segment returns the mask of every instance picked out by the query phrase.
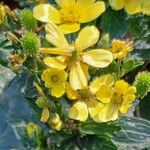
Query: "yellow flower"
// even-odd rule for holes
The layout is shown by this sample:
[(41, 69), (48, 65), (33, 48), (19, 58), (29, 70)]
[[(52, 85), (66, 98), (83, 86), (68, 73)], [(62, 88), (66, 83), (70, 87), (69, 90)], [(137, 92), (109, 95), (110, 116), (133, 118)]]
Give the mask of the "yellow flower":
[(69, 44), (62, 31), (55, 25), (51, 23), (50, 23), (46, 25), (46, 29), (47, 33), (46, 38), (49, 42), (55, 46), (54, 48), (40, 48), (40, 52), (50, 54), (59, 55), (61, 56), (55, 57), (48, 57), (44, 59), (44, 63), (49, 67), (60, 69), (65, 69), (70, 72), (69, 73), (69, 78), (71, 86), (74, 90), (85, 88), (87, 86), (88, 70), (88, 65), (98, 68), (102, 68), (106, 67), (113, 61), (113, 57), (112, 53), (106, 50), (102, 49), (87, 49), (90, 47), (97, 43), (97, 42), (99, 38), (99, 32), (96, 27), (92, 26), (88, 26), (82, 29), (74, 43), (70, 44)]
[(129, 52), (133, 50), (133, 42), (125, 42), (127, 41), (117, 40), (116, 39), (112, 41), (112, 46), (111, 50), (114, 55), (114, 57), (118, 59), (122, 59), (126, 57)]
[(57, 9), (51, 5), (49, 4), (41, 4), (35, 7), (33, 12), (36, 19), (42, 22), (47, 22), (45, 23), (52, 22), (58, 24), (62, 31), (66, 34), (72, 33), (78, 31), (80, 28), (80, 23), (84, 23), (89, 22), (95, 19), (101, 15), (105, 10), (105, 6), (104, 2), (101, 1), (95, 2), (96, 0), (55, 0), (55, 1), (58, 5)]
[(67, 79), (67, 73), (65, 71), (57, 69), (51, 68), (47, 68), (49, 69), (44, 70), (42, 74), (42, 80), (45, 81), (45, 86), (49, 89), (51, 89), (51, 95), (57, 97), (57, 98), (62, 96), (65, 92), (65, 83)]
[(150, 15), (150, 1), (148, 0), (109, 0), (109, 3), (114, 10), (121, 10), (122, 8), (126, 8), (125, 9), (127, 13), (133, 15), (131, 14), (142, 13), (146, 15)]
[(113, 121), (117, 119), (123, 114), (127, 113), (133, 102), (135, 98), (136, 88), (133, 86), (129, 86), (128, 83), (123, 80), (119, 80), (118, 82), (117, 80), (113, 86), (107, 85), (105, 85), (105, 90), (102, 86), (97, 92), (98, 97), (101, 102), (105, 103), (98, 112), (97, 115), (95, 115), (93, 119), (98, 122), (104, 122)]
[(4, 21), (6, 17), (6, 15), (12, 16), (15, 21), (17, 21), (18, 20), (14, 11), (11, 10), (8, 6), (0, 4), (0, 23), (1, 25)]
[(0, 24), (2, 24), (4, 22), (6, 15), (5, 7), (4, 6), (0, 4)]
[(87, 88), (80, 90), (76, 90), (76, 91), (72, 89), (69, 83), (66, 83), (66, 91), (67, 97), (75, 102), (74, 104), (69, 111), (69, 118), (81, 121), (86, 121), (88, 117), (89, 113), (92, 119), (93, 118), (97, 123), (97, 121), (95, 118), (99, 112), (104, 106), (104, 104), (100, 102), (97, 95), (97, 91), (105, 84), (107, 84), (112, 85), (114, 81), (112, 80), (114, 80), (112, 75), (106, 75), (99, 78), (97, 78), (93, 81), (91, 83)]

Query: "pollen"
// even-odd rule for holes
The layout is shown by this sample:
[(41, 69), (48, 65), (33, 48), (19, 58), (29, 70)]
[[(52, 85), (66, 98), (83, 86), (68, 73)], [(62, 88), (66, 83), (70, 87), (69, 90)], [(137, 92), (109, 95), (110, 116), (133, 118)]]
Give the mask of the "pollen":
[(79, 11), (76, 5), (72, 5), (72, 6), (62, 8), (60, 11), (60, 12), (62, 16), (62, 20), (65, 22), (71, 23), (76, 22), (80, 21), (79, 20)]

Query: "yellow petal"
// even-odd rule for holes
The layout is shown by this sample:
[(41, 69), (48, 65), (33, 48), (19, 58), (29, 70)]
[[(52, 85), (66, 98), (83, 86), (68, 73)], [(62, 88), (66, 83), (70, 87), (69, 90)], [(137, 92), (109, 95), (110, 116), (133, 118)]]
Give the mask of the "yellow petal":
[(103, 104), (99, 103), (95, 100), (89, 100), (91, 101), (87, 104), (89, 112), (89, 113), (92, 118), (96, 116), (99, 112), (103, 106)]
[(110, 87), (113, 86), (114, 82), (114, 76), (110, 74), (107, 74), (102, 76), (98, 79), (101, 81), (99, 81), (101, 85), (104, 84)]
[(59, 55), (70, 56), (73, 54), (70, 52), (74, 51), (72, 49), (68, 49), (58, 48), (40, 48), (39, 51), (40, 53), (47, 54), (52, 54)]
[(89, 5), (93, 4), (96, 0), (77, 0), (77, 3), (85, 5)]
[(127, 84), (124, 80), (120, 80), (116, 82), (115, 85), (115, 91), (120, 94), (122, 94), (126, 93), (128, 86), (128, 82)]
[(87, 120), (88, 116), (88, 110), (87, 105), (83, 102), (79, 101), (75, 103), (71, 108), (69, 112), (69, 118), (77, 120), (82, 121), (82, 122)]
[(45, 65), (47, 65), (47, 66), (52, 68), (64, 70), (66, 68), (66, 64), (64, 63), (63, 63), (56, 58), (54, 57), (47, 57), (43, 60)]
[(116, 10), (120, 10), (120, 9), (124, 8), (125, 4), (125, 0), (109, 0), (109, 4), (112, 8), (112, 9)]
[(84, 53), (82, 57), (84, 62), (90, 65), (91, 66), (99, 68), (103, 68), (108, 66), (113, 60), (113, 56), (112, 53), (106, 50), (100, 49), (95, 49), (91, 50), (87, 52)]
[(40, 95), (45, 96), (45, 95), (41, 87), (40, 88), (40, 84), (39, 86), (35, 81), (34, 84), (37, 91)]
[(70, 84), (71, 86), (74, 90), (81, 89), (85, 88), (87, 85), (87, 78), (86, 74), (85, 74), (83, 69), (80, 64), (79, 62), (78, 64), (76, 64), (73, 66), (71, 66), (69, 76)]
[(81, 51), (86, 49), (87, 48), (92, 46), (97, 43), (97, 42), (99, 38), (99, 33), (98, 29), (94, 26), (88, 26), (84, 28), (80, 31), (80, 32), (75, 42), (75, 46), (78, 51)]
[(141, 8), (142, 10), (141, 5), (141, 0), (126, 0), (125, 5), (125, 10), (126, 10), (128, 14), (132, 14), (141, 13), (142, 12)]
[(75, 3), (75, 0), (55, 0), (56, 3), (62, 8), (62, 7), (66, 7)]
[(93, 116), (93, 120), (95, 120), (97, 122), (104, 122), (113, 121), (117, 119), (118, 119), (119, 115), (118, 110), (118, 106), (116, 105), (110, 104), (106, 104), (108, 105), (105, 105), (100, 109), (98, 114), (94, 117)]
[(61, 30), (60, 31), (59, 27), (52, 23), (48, 23), (47, 25), (46, 23), (45, 29), (47, 33), (48, 31), (48, 34), (46, 36), (47, 41), (54, 45), (55, 46), (61, 48), (68, 48), (69, 46), (69, 45), (66, 38), (65, 37), (65, 36)]
[(143, 14), (150, 16), (150, 1), (148, 0), (142, 0), (142, 10)]
[(78, 23), (65, 23), (67, 24), (63, 24), (58, 27), (63, 31), (64, 34), (68, 34), (76, 32), (80, 29), (80, 24)]
[(92, 81), (90, 85), (90, 89), (91, 93), (95, 94), (98, 90), (99, 90), (100, 86), (99, 78), (98, 77), (96, 78)]
[(49, 4), (39, 4), (41, 5), (37, 5), (35, 8), (34, 6), (33, 13), (34, 18), (36, 18), (38, 20), (42, 22), (47, 22), (45, 23), (52, 21), (53, 23), (60, 24), (61, 22), (61, 15), (57, 9), (51, 5)]
[(60, 83), (52, 87), (51, 91), (51, 95), (57, 97), (58, 98), (62, 96), (63, 96), (63, 95), (65, 92), (65, 83)]
[(101, 1), (102, 2), (97, 2), (93, 4), (89, 5), (84, 5), (84, 8), (82, 5), (81, 9), (82, 8), (80, 12), (81, 13), (80, 16), (81, 14), (79, 21), (79, 22), (84, 23), (89, 22), (99, 17), (105, 10), (105, 3)]
[(45, 108), (44, 108), (42, 113), (41, 120), (41, 121), (45, 123), (46, 122), (48, 121), (49, 117), (49, 111), (47, 107)]
[(66, 84), (66, 94), (69, 99), (73, 100), (77, 99), (77, 91), (73, 90), (68, 82)]
[(129, 86), (127, 90), (127, 93), (125, 94), (135, 94), (136, 92), (136, 87), (134, 86)]
[(96, 94), (97, 99), (104, 103), (109, 103), (112, 97), (113, 93), (111, 89), (106, 85), (105, 84), (101, 86), (99, 90)]
[(106, 75), (99, 77), (96, 78), (91, 82), (90, 87), (90, 91), (94, 94), (100, 89), (101, 85), (105, 84), (106, 85), (110, 87), (111, 86), (114, 84), (114, 79), (113, 75), (109, 74), (106, 74)]

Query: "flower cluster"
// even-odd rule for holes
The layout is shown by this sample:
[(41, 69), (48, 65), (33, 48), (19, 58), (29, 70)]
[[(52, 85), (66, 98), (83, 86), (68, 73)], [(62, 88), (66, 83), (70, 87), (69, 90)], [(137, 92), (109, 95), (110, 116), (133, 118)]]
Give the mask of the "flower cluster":
[[(37, 103), (42, 105), (43, 111), (41, 121), (46, 122), (54, 129), (59, 131), (62, 125), (62, 121), (57, 113), (52, 112), (47, 103), (46, 96), (44, 95), (49, 95), (57, 99), (63, 96), (67, 96), (68, 99), (71, 100), (71, 107), (68, 112), (68, 116), (70, 119), (77, 120), (82, 122), (87, 120), (89, 115), (97, 123), (104, 122), (113, 121), (117, 119), (122, 115), (127, 113), (135, 98), (136, 89), (134, 86), (130, 85), (124, 80), (113, 74), (106, 74), (94, 77), (91, 77), (90, 68), (101, 69), (108, 67), (113, 62), (119, 62), (124, 61), (128, 54), (133, 48), (133, 42), (125, 40), (120, 40), (116, 39), (112, 40), (112, 45), (108, 48), (98, 47), (97, 44), (100, 38), (100, 31), (93, 25), (87, 25), (81, 28), (81, 23), (87, 23), (99, 17), (105, 10), (105, 4), (103, 1), (87, 0), (56, 0), (58, 6), (55, 7), (50, 4), (40, 4), (35, 7), (33, 13), (34, 18), (42, 22), (46, 23), (45, 26), (46, 35), (45, 37), (49, 44), (47, 47), (41, 47), (38, 51), (40, 55), (44, 56), (43, 62), (46, 68), (41, 74), (41, 78), (47, 90), (49, 91), (48, 94), (44, 94), (40, 86), (36, 85), (36, 87), (42, 97), (38, 99)], [(118, 10), (124, 7), (129, 13), (140, 12), (148, 14), (146, 10), (146, 3), (142, 10), (130, 10), (135, 0), (130, 3), (125, 0), (121, 2), (110, 0), (110, 4), (112, 8)], [(50, 119), (52, 115), (56, 119)], [(57, 120), (56, 122), (52, 120)]]

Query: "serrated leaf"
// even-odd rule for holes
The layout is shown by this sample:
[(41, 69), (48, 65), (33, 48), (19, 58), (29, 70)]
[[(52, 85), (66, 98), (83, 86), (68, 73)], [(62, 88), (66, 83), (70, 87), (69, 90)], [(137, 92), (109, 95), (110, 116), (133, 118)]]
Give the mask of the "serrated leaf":
[(110, 8), (108, 9), (106, 9), (108, 10), (104, 12), (102, 16), (100, 28), (102, 28), (105, 33), (109, 33), (110, 35), (110, 37), (111, 39), (116, 38), (122, 38), (127, 32), (127, 16), (125, 12), (121, 10), (122, 11), (114, 11)]
[(124, 145), (131, 147), (139, 147), (137, 146), (144, 147), (144, 149), (149, 142), (150, 144), (150, 122), (146, 120), (138, 118), (132, 117), (121, 117), (123, 118), (119, 120), (118, 123), (121, 127), (121, 131), (114, 135), (113, 139), (115, 143), (121, 146)]
[(111, 135), (116, 132), (120, 130), (120, 127), (110, 123), (97, 123), (91, 120), (89, 121), (88, 121), (84, 123), (83, 122), (79, 128), (80, 132), (83, 134), (97, 135), (102, 136), (106, 134)]
[(144, 62), (139, 60), (132, 59), (128, 59), (123, 63), (121, 73), (122, 71), (122, 76), (123, 76), (128, 73), (132, 71), (138, 67), (144, 64)]

